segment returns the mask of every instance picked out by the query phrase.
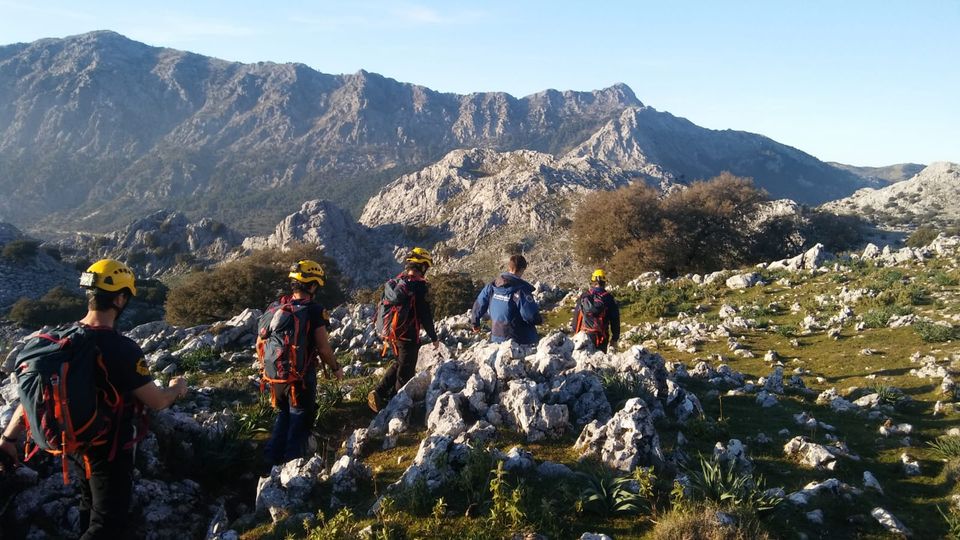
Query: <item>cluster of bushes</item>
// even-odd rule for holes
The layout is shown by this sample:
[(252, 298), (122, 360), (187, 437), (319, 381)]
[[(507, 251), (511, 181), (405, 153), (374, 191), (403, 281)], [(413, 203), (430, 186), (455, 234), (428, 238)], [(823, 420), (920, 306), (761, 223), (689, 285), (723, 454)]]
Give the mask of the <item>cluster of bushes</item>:
[(50, 290), (39, 299), (22, 298), (13, 305), (8, 315), (9, 319), (23, 326), (30, 327), (40, 327), (46, 325), (56, 325), (78, 320), (85, 315), (87, 302), (83, 296), (62, 286), (57, 286)]
[(325, 306), (336, 306), (344, 301), (340, 274), (333, 261), (325, 257), (317, 245), (297, 244), (285, 251), (278, 249), (256, 251), (245, 258), (230, 262), (211, 270), (202, 270), (189, 273), (176, 285), (172, 287), (167, 295), (165, 307), (167, 321), (174, 325), (187, 326), (210, 323), (230, 318), (248, 307), (265, 307), (281, 295), (289, 293), (289, 273), (291, 265), (302, 259), (316, 260), (323, 266), (326, 276), (325, 284), (319, 291), (317, 300)]
[(673, 191), (662, 197), (653, 187), (639, 183), (611, 192), (599, 192), (587, 196), (576, 212), (572, 226), (574, 248), (578, 258), (587, 263), (604, 265), (623, 279), (652, 269), (673, 276), (691, 272), (703, 273), (769, 259), (791, 256), (819, 240), (829, 249), (838, 250), (854, 244), (861, 239), (861, 223), (857, 218), (823, 213), (805, 208), (800, 214), (773, 219), (758, 226), (756, 215), (768, 198), (765, 192), (754, 187), (752, 180), (724, 173), (708, 181), (696, 182), (686, 189)]
[(0, 254), (4, 258), (16, 261), (23, 261), (36, 256), (40, 245), (39, 241), (27, 239), (19, 239), (11, 241), (4, 245)]
[(960, 227), (947, 227), (942, 229), (929, 225), (925, 225), (917, 228), (905, 241), (905, 245), (909, 247), (922, 247), (928, 245), (942, 233), (948, 236), (955, 236), (960, 235)]

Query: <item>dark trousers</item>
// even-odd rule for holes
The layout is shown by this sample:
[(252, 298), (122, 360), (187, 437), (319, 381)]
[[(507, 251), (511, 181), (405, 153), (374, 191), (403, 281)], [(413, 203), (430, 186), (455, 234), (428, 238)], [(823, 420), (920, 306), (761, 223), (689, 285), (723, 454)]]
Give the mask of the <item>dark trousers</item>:
[(415, 341), (397, 341), (397, 359), (389, 367), (375, 390), (378, 396), (385, 400), (392, 398), (416, 373), (416, 367), (420, 345)]
[(601, 333), (588, 333), (591, 339), (594, 344), (596, 349), (605, 353), (607, 352), (609, 343), (607, 336)]
[[(113, 461), (109, 460), (110, 444), (89, 449), (87, 453), (92, 473), (88, 481), (85, 477), (80, 483), (81, 492), (80, 513), (80, 528), (85, 529), (80, 540), (133, 538), (133, 533), (127, 526), (132, 493), (134, 458), (134, 449), (118, 449)], [(79, 465), (83, 476), (84, 466), (82, 458), (76, 458), (75, 462)]]
[(265, 447), (265, 453), (268, 460), (273, 464), (280, 464), (304, 456), (309, 435), (314, 423), (316, 412), (316, 399), (317, 373), (315, 369), (311, 369), (305, 374), (301, 384), (297, 385), (297, 406), (292, 405), (289, 385), (277, 384), (274, 389), (277, 399), (278, 414), (274, 424), (271, 436)]

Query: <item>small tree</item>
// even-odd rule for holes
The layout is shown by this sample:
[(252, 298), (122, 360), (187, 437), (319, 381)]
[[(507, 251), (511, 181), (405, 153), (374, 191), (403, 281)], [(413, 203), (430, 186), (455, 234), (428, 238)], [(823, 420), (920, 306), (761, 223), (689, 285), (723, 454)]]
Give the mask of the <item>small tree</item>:
[(176, 286), (169, 291), (166, 302), (166, 320), (172, 324), (189, 326), (227, 319), (250, 307), (261, 309), (289, 290), (289, 269), (297, 260), (310, 259), (318, 261), (325, 268), (326, 282), (319, 292), (316, 300), (329, 308), (344, 302), (340, 274), (333, 261), (325, 257), (316, 245), (299, 244), (290, 247), (287, 251), (277, 249), (257, 251), (242, 259), (225, 264), (212, 270), (191, 272)]
[(482, 287), (482, 283), (471, 279), (467, 273), (445, 273), (429, 276), (429, 290), (428, 299), (434, 310), (435, 319), (449, 316), (462, 314), (471, 308), (475, 299)]

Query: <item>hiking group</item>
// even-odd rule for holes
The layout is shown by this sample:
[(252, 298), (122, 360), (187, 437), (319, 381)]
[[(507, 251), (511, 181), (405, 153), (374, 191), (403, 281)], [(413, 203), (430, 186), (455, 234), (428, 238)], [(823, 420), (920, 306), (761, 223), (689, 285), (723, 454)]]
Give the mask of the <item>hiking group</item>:
[[(139, 345), (116, 330), (117, 320), (137, 292), (133, 270), (117, 260), (103, 258), (81, 274), (80, 285), (87, 290), (88, 312), (81, 321), (32, 334), (15, 354), (15, 375), (20, 404), (0, 437), (0, 457), (18, 464), (21, 456), (16, 445), (25, 433), (24, 460), (43, 450), (60, 457), (64, 483), (69, 483), (69, 463), (73, 463), (82, 471), (80, 513), (82, 539), (131, 537), (127, 523), (132, 494), (136, 446), (147, 433), (146, 409), (162, 410), (189, 392), (185, 379), (175, 376), (165, 388), (153, 380)], [(329, 342), (330, 316), (316, 296), (327, 280), (322, 266), (313, 260), (300, 260), (289, 269), (289, 292), (267, 306), (257, 324), (256, 351), (261, 367), (261, 392), (269, 391), (271, 402), (277, 413), (264, 453), (266, 463), (274, 466), (312, 453), (309, 442), (317, 410), (318, 368), (341, 381), (343, 373)], [(415, 374), (423, 334), (439, 349), (426, 276), (434, 261), (427, 250), (417, 247), (406, 254), (402, 273), (385, 281), (373, 324), (383, 344), (381, 357), (392, 359), (376, 387), (367, 396), (368, 407), (378, 413)], [(490, 319), (490, 340), (495, 343), (511, 340), (528, 346), (539, 341), (536, 326), (543, 322), (532, 285), (522, 279), (528, 263), (522, 255), (512, 255), (507, 262), (507, 269), (481, 290), (469, 314), (474, 332), (480, 332), (482, 319)], [(598, 269), (591, 275), (591, 287), (577, 299), (570, 330), (586, 333), (597, 348), (606, 351), (619, 340), (619, 308), (606, 287), (606, 273)]]

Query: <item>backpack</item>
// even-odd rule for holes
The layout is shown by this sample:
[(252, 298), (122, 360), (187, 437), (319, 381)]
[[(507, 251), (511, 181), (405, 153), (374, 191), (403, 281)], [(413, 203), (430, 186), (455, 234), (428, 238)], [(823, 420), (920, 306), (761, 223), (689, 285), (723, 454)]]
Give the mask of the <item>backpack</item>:
[[(32, 442), (36, 448), (27, 452), (28, 459), (40, 450), (61, 456), (64, 483), (69, 484), (67, 456), (84, 450), (89, 447), (107, 444), (113, 434), (114, 448), (109, 455), (111, 460), (116, 452), (118, 420), (123, 404), (121, 395), (109, 381), (108, 374), (93, 329), (77, 324), (59, 326), (45, 333), (40, 333), (28, 339), (19, 353), (14, 374), (28, 432), (28, 445)], [(85, 459), (87, 478), (91, 472)]]
[[(276, 394), (274, 388), (275, 384), (288, 384), (301, 381), (306, 371), (310, 366), (310, 347), (309, 338), (312, 332), (309, 313), (309, 304), (294, 304), (291, 297), (282, 297), (268, 307), (258, 321), (258, 337), (257, 352), (261, 365), (261, 392), (267, 382), (271, 383), (271, 392), (272, 402), (276, 407)], [(291, 403), (297, 407), (296, 385), (291, 384)]]
[(378, 305), (375, 321), (375, 329), (378, 335), (384, 342), (383, 355), (391, 344), (396, 349), (396, 340), (408, 340), (411, 333), (416, 337), (412, 339), (419, 339), (420, 324), (416, 314), (416, 295), (408, 289), (408, 282), (417, 280), (409, 276), (398, 276), (387, 281), (384, 285), (384, 290), (381, 300)]
[(588, 292), (582, 295), (578, 300), (579, 315), (576, 330), (578, 332), (582, 331), (596, 336), (596, 345), (602, 344), (606, 337), (607, 332), (606, 325), (607, 305), (605, 299), (607, 292), (603, 291), (601, 292)]

